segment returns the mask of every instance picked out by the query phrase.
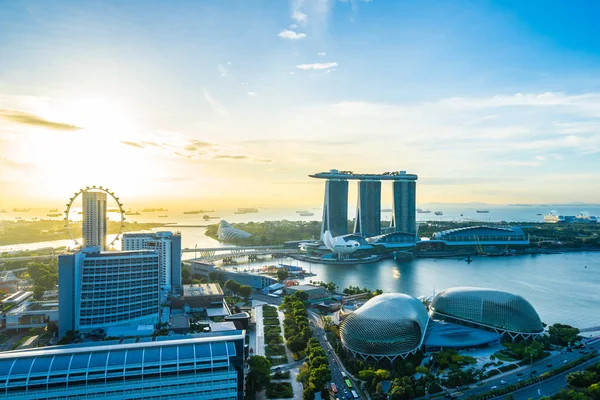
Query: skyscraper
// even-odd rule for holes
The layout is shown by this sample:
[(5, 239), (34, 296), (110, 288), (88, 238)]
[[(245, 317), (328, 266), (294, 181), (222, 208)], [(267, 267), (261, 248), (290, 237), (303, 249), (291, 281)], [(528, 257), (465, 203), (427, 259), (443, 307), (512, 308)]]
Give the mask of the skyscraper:
[(159, 265), (159, 251), (101, 251), (99, 246), (86, 247), (74, 253), (59, 255), (59, 335), (64, 336), (68, 330), (85, 332), (100, 328), (105, 330), (111, 326), (154, 325), (158, 323), (160, 302)]
[(181, 234), (166, 231), (151, 233), (128, 233), (123, 235), (122, 242), (122, 250), (126, 251), (143, 250), (157, 250), (159, 254), (160, 284), (163, 289), (168, 290), (181, 287)]
[(329, 230), (334, 237), (343, 235), (348, 233), (348, 180), (327, 179), (325, 186), (325, 196), (324, 200), (321, 239), (322, 240), (325, 231)]
[(354, 233), (358, 233), (365, 237), (375, 236), (381, 234), (381, 181), (375, 180), (363, 180), (358, 182), (358, 190), (357, 211), (354, 229)]
[(107, 222), (107, 195), (103, 192), (87, 191), (82, 193), (83, 203), (83, 215), (82, 228), (83, 246), (99, 246), (102, 250), (106, 250)]
[(416, 218), (416, 176), (413, 178), (401, 179), (393, 181), (393, 205), (391, 226), (393, 227), (395, 232), (401, 232), (413, 234), (417, 235)]

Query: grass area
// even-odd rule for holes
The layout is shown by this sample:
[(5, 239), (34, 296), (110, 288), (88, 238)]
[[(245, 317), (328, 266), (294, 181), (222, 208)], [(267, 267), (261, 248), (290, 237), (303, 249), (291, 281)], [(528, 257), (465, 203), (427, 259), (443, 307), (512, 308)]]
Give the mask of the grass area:
[(493, 354), (497, 359), (503, 361), (507, 362), (511, 362), (520, 361), (506, 354), (504, 349)]
[(276, 357), (267, 357), (267, 359), (271, 362), (272, 366), (287, 364), (287, 357), (280, 357), (282, 358)]
[(0, 334), (0, 344), (4, 344), (8, 339), (8, 337), (6, 335), (2, 334)]
[(279, 326), (280, 323), (278, 318), (264, 318), (263, 321), (264, 325), (269, 326), (270, 326), (274, 325)]
[(268, 399), (279, 398), (292, 398), (294, 397), (292, 388), (291, 383), (287, 382), (273, 382), (268, 385), (266, 393)]
[(266, 356), (283, 356), (287, 353), (285, 353), (285, 349), (283, 345), (279, 345), (273, 346), (268, 344), (265, 348), (265, 352)]
[(283, 339), (280, 334), (266, 334), (265, 332), (265, 343), (269, 344), (278, 344), (283, 343)]
[(281, 332), (281, 328), (278, 324), (277, 326), (265, 326), (264, 329), (265, 334), (280, 334)]
[(26, 336), (25, 336), (18, 341), (12, 346), (12, 350), (14, 350), (16, 349), (26, 341), (36, 335), (28, 335)]
[(272, 375), (272, 379), (276, 380), (289, 379), (290, 379), (290, 375), (291, 376), (289, 371), (284, 371), (286, 372), (276, 372)]

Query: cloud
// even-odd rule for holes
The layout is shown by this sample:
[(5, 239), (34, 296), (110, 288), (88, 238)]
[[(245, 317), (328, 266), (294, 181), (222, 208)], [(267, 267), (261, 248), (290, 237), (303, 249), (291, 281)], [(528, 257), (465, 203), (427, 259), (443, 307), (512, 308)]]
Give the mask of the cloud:
[(294, 31), (286, 29), (283, 30), (277, 35), (281, 38), (291, 40), (298, 40), (306, 38), (307, 35), (303, 33), (298, 33)]
[(291, 71), (287, 74), (292, 75), (296, 74), (295, 73), (294, 71)]
[(246, 93), (248, 94), (247, 95), (250, 97), (256, 97), (259, 95), (256, 92), (250, 91)]
[(234, 160), (241, 161), (241, 160), (253, 162), (269, 163), (273, 161), (272, 160), (263, 158), (246, 156), (247, 155), (216, 155), (212, 158), (214, 159), (227, 160)]
[(327, 54), (324, 52), (321, 52), (317, 53), (317, 56), (324, 56)]
[(217, 66), (217, 68), (219, 72), (223, 77), (227, 76), (227, 72), (228, 72), (224, 65), (223, 65), (220, 63), (218, 63)]
[(296, 24), (292, 24), (287, 28), (291, 29), (295, 29), (298, 28), (298, 25)]
[(145, 147), (136, 142), (128, 141), (120, 141), (120, 143), (133, 147), (139, 148), (143, 148)]
[(197, 148), (204, 148), (215, 147), (218, 145), (215, 143), (209, 142), (192, 139), (192, 140), (189, 141)]
[(164, 146), (155, 142), (147, 141), (142, 141), (139, 143), (143, 143), (143, 144), (155, 147), (163, 148)]
[(73, 131), (83, 129), (80, 127), (69, 124), (58, 122), (50, 121), (43, 118), (35, 115), (17, 111), (5, 110), (0, 110), (0, 117), (15, 123), (40, 127), (58, 131)]
[(218, 159), (224, 159), (237, 160), (248, 159), (248, 156), (242, 155), (217, 155), (213, 158)]
[(297, 65), (296, 68), (302, 70), (320, 70), (332, 68), (338, 66), (337, 62), (332, 62), (328, 63), (321, 63), (303, 64)]
[(308, 16), (304, 13), (298, 10), (294, 10), (293, 14), (292, 15), (292, 19), (293, 19), (299, 23), (306, 23), (308, 18)]
[(215, 99), (210, 95), (206, 89), (203, 89), (203, 93), (206, 100), (209, 104), (214, 112), (222, 115), (229, 118), (229, 114), (225, 108)]

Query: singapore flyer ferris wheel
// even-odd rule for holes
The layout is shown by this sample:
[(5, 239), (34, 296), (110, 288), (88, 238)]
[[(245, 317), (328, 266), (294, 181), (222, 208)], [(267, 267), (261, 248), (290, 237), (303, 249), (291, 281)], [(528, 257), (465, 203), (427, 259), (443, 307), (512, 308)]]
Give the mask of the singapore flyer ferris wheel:
[(115, 242), (119, 240), (122, 235), (125, 224), (125, 211), (122, 204), (116, 195), (108, 189), (101, 186), (87, 186), (78, 191), (71, 197), (66, 205), (65, 215), (64, 219), (67, 232), (76, 245), (80, 245), (79, 241), (75, 237), (71, 229), (71, 225), (73, 221), (70, 220), (70, 213), (75, 201), (79, 196), (89, 192), (102, 192), (111, 197), (116, 202), (118, 211), (120, 218), (119, 229), (117, 234), (112, 241), (107, 244), (107, 247), (112, 248)]

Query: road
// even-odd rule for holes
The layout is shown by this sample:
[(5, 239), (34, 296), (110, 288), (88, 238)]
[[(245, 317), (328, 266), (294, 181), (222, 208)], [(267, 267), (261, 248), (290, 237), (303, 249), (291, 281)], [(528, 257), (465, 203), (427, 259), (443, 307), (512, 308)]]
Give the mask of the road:
[[(582, 357), (580, 350), (573, 350), (573, 352), (567, 352), (565, 351), (550, 357), (538, 361), (529, 366), (523, 367), (487, 381), (481, 386), (477, 386), (469, 390), (464, 390), (462, 398), (466, 398), (472, 395), (479, 395), (491, 391), (494, 386), (499, 387), (506, 385), (516, 384), (521, 379), (525, 380), (533, 376), (555, 369), (562, 365), (564, 361), (569, 362)], [(557, 387), (556, 392), (565, 387), (567, 383), (563, 380), (549, 379), (553, 382), (551, 387)], [(589, 352), (600, 348), (600, 342), (596, 342), (585, 347), (582, 351)], [(544, 381), (541, 386), (544, 386), (547, 381)], [(546, 395), (550, 394), (548, 388)], [(502, 385), (501, 381), (507, 382)], [(562, 385), (557, 384), (559, 380)], [(537, 397), (537, 388), (535, 391)], [(547, 364), (551, 364), (550, 368)]]
[[(351, 391), (344, 381), (346, 379), (342, 376), (342, 372), (347, 373), (340, 361), (337, 355), (327, 340), (320, 316), (309, 310), (309, 321), (313, 330), (314, 335), (319, 341), (321, 345), (326, 351), (329, 361), (331, 372), (331, 381), (337, 386), (338, 390), (337, 398), (342, 399), (346, 398), (351, 399)], [(353, 385), (353, 389), (358, 393), (360, 392), (355, 388), (356, 384), (353, 378), (348, 377)]]

